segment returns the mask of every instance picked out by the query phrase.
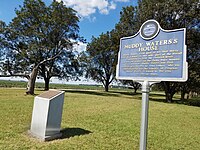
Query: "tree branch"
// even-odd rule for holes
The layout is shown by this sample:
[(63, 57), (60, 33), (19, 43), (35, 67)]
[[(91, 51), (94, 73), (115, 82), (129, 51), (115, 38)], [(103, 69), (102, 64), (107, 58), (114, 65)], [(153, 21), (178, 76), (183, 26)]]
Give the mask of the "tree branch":
[(46, 62), (50, 61), (55, 59), (61, 54), (62, 50), (60, 50), (59, 53), (52, 57), (48, 58), (44, 60), (37, 64), (39, 65), (35, 66), (38, 67)]

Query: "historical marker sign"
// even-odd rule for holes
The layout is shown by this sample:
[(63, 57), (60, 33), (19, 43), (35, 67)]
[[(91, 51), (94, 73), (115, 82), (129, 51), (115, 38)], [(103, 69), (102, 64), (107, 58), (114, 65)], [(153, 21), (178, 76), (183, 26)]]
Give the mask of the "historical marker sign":
[(140, 143), (140, 150), (146, 150), (147, 140), (148, 118), (148, 103), (149, 99), (150, 85), (156, 82), (165, 81), (186, 81), (188, 77), (187, 72), (186, 52), (185, 37), (185, 29), (167, 30), (163, 30), (160, 26), (158, 22), (154, 20), (148, 20), (141, 26), (140, 30), (136, 35), (129, 37), (121, 38), (120, 43), (120, 50), (118, 56), (117, 74), (116, 72), (117, 79), (128, 80), (133, 80), (142, 83), (142, 107), (141, 120)]
[(187, 81), (187, 70), (186, 53), (185, 36), (185, 32), (186, 32), (184, 28), (180, 29), (172, 30), (163, 30), (160, 26), (158, 22), (154, 20), (147, 20), (141, 27), (139, 32), (135, 36), (121, 38), (120, 43), (120, 49), (118, 57), (117, 74), (117, 79), (142, 81), (146, 80), (151, 81)]

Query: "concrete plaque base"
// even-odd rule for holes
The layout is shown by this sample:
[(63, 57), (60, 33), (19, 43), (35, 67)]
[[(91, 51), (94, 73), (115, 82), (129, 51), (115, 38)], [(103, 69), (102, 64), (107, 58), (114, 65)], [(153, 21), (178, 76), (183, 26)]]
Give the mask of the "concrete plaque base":
[(43, 93), (35, 97), (34, 102), (31, 125), (30, 134), (34, 137), (41, 139), (42, 141), (46, 141), (54, 139), (61, 137), (60, 129), (62, 117), (62, 112), (64, 100), (64, 92), (62, 91), (54, 90), (50, 90), (48, 91)]
[(62, 133), (59, 133), (49, 136), (42, 137), (35, 134), (29, 130), (28, 132), (29, 136), (30, 136), (39, 140), (42, 141), (47, 142), (45, 141), (50, 141), (61, 138), (62, 137)]

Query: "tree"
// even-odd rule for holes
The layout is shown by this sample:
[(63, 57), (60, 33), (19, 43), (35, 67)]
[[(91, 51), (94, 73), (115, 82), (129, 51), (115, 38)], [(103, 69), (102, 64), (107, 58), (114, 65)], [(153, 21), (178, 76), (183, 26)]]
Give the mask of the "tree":
[[(29, 79), (28, 86), (27, 94), (34, 94), (34, 86), (37, 75), (40, 69), (40, 75), (44, 77), (46, 83), (46, 90), (48, 87), (49, 80), (52, 76), (65, 77), (70, 77), (70, 75), (74, 75), (73, 71), (77, 71), (77, 66), (73, 69), (72, 65), (77, 65), (76, 57), (72, 52), (74, 41), (73, 43), (72, 39), (77, 40), (79, 37), (78, 33), (79, 29), (78, 24), (79, 19), (76, 15), (76, 12), (70, 8), (66, 8), (62, 2), (59, 3), (54, 0), (50, 6), (46, 6), (45, 3), (40, 0), (25, 0), (23, 6), (20, 6), (20, 10), (16, 10), (16, 16), (8, 26), (4, 28), (3, 39), (7, 43), (5, 44), (6, 50), (6, 60), (3, 67), (8, 69), (3, 72), (8, 73), (12, 76), (16, 75), (17, 73)], [(56, 70), (57, 67), (61, 70)]]
[(199, 40), (200, 36), (200, 30), (198, 26), (195, 26), (197, 27), (188, 30), (187, 33), (187, 39), (188, 53), (188, 57), (189, 67), (188, 65), (189, 73), (188, 71), (189, 75), (188, 81), (180, 85), (182, 86), (180, 87), (181, 93), (181, 100), (184, 101), (185, 94), (189, 94), (188, 95), (193, 92), (199, 93), (200, 71), (199, 72), (200, 58), (200, 48), (199, 50), (200, 44)]
[(79, 76), (83, 75), (82, 74), (82, 72), (80, 64), (77, 57), (79, 55), (71, 51), (63, 51), (63, 54), (59, 56), (54, 60), (48, 61), (50, 62), (45, 63), (40, 66), (39, 75), (43, 77), (45, 81), (45, 90), (48, 90), (49, 88), (49, 82), (51, 78), (52, 77), (56, 77), (59, 79), (64, 79), (68, 80), (70, 79), (75, 80), (79, 80)]
[[(45, 90), (49, 90), (49, 82), (51, 77), (55, 76), (61, 79), (65, 78), (65, 79), (69, 80), (70, 79), (78, 79), (78, 75), (79, 77), (82, 73), (79, 66), (79, 62), (77, 60), (77, 55), (72, 47), (72, 41), (69, 41), (70, 38), (70, 40), (74, 39), (79, 38), (79, 40), (83, 41), (83, 39), (79, 37), (77, 33), (78, 26), (77, 24), (78, 18), (74, 16), (70, 13), (71, 9), (67, 8), (67, 9), (62, 5), (60, 5), (60, 3), (55, 2), (50, 5), (51, 15), (51, 19), (48, 24), (48, 28), (52, 28), (52, 30), (50, 36), (49, 42), (56, 43), (57, 41), (55, 39), (60, 38), (68, 39), (68, 41), (68, 42), (71, 42), (71, 48), (67, 51), (63, 51), (62, 54), (57, 57), (57, 59), (53, 60), (50, 61), (42, 65), (41, 64), (39, 75), (40, 75), (44, 78), (45, 82)], [(52, 38), (55, 40), (52, 41)], [(68, 32), (67, 34), (65, 33)]]
[(134, 93), (136, 94), (138, 89), (141, 87), (141, 84), (137, 82), (128, 80), (122, 80), (121, 82), (122, 84), (130, 86), (134, 89)]
[[(123, 7), (121, 12), (120, 13), (120, 20), (115, 26), (115, 30), (114, 28), (111, 32), (112, 36), (112, 41), (114, 45), (113, 48), (117, 51), (119, 50), (120, 40), (120, 38), (125, 37), (131, 36), (137, 33), (139, 29), (139, 25), (137, 23), (137, 7), (129, 6), (125, 7)], [(133, 81), (127, 81), (123, 80), (122, 83), (133, 87), (134, 89), (135, 94), (136, 92), (140, 87), (141, 86), (140, 83)]]
[(90, 78), (95, 81), (99, 82), (103, 84), (106, 92), (108, 92), (110, 83), (115, 79), (115, 71), (117, 59), (117, 55), (116, 51), (112, 49), (113, 44), (112, 44), (110, 31), (104, 34), (103, 33), (98, 37), (97, 38), (93, 37), (91, 42), (87, 45), (86, 51), (83, 55), (82, 53), (82, 59), (85, 64), (86, 68), (86, 78)]
[[(198, 94), (200, 90), (200, 82), (199, 78), (200, 78), (198, 73), (195, 71), (189, 70), (189, 77), (187, 81), (181, 84), (180, 84), (181, 100), (181, 101), (185, 101), (185, 97), (187, 100), (191, 95), (189, 94), (193, 93), (197, 93)], [(187, 99), (186, 97), (187, 95)]]
[(120, 19), (119, 24), (118, 22), (115, 26), (115, 29), (117, 32), (120, 38), (122, 37), (131, 36), (138, 32), (138, 27), (136, 22), (137, 20), (137, 7), (129, 6), (125, 7), (123, 7), (121, 12), (120, 13)]
[(3, 49), (4, 49), (3, 44), (3, 38), (1, 33), (2, 33), (4, 28), (5, 28), (6, 25), (5, 22), (4, 22), (0, 20), (0, 72), (2, 72), (2, 68), (3, 66), (2, 67), (3, 61), (4, 52)]
[(176, 82), (168, 82), (164, 81), (166, 82), (161, 82), (161, 84), (165, 92), (165, 96), (166, 96), (165, 102), (167, 102), (171, 103), (173, 98), (174, 94), (179, 91), (179, 84)]
[[(175, 0), (167, 1), (167, 2), (163, 0), (140, 0), (138, 3), (138, 9), (137, 16), (138, 24), (140, 25), (145, 21), (149, 19), (153, 19), (157, 20), (160, 24), (162, 28), (167, 29), (174, 29), (186, 27), (187, 31), (187, 43), (188, 55), (189, 69), (190, 71), (193, 67), (193, 62), (198, 63), (199, 63), (199, 47), (195, 46), (192, 45), (193, 41), (195, 41), (195, 37), (192, 35), (195, 33), (199, 33), (200, 21), (200, 16), (199, 11), (200, 9), (198, 0), (190, 0), (192, 1), (184, 0)], [(172, 82), (163, 82), (163, 86), (165, 90), (166, 96), (166, 101), (168, 102), (172, 102), (172, 98), (175, 93), (179, 88), (177, 88), (181, 85), (180, 83)], [(191, 76), (189, 76), (189, 80), (192, 80)], [(199, 46), (199, 40), (197, 42)], [(184, 87), (186, 83), (184, 83)]]
[(121, 12), (120, 13), (120, 21), (116, 24), (114, 29), (111, 31), (113, 46), (113, 50), (114, 48), (117, 52), (119, 50), (120, 40), (120, 38), (124, 37), (131, 36), (137, 33), (139, 29), (137, 25), (137, 17), (136, 19), (137, 13), (137, 7), (129, 6), (125, 7), (123, 7)]

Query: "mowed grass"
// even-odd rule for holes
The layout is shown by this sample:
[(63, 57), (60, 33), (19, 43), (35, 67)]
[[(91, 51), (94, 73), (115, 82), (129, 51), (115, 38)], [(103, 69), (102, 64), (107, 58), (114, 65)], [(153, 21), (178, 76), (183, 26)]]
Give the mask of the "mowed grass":
[[(60, 149), (73, 150), (139, 150), (140, 126), (141, 98), (141, 94), (134, 95), (129, 92), (112, 91), (108, 93), (100, 91), (66, 90), (63, 112), (62, 123), (62, 131), (63, 135), (61, 139), (48, 142), (42, 142), (27, 135), (27, 132), (30, 128), (32, 111), (33, 107), (34, 96), (28, 96), (24, 95), (25, 91), (21, 89), (0, 88), (0, 149), (17, 149), (21, 150), (26, 149), (38, 149), (55, 150)], [(199, 107), (190, 106), (175, 104), (169, 104), (150, 100), (149, 109), (148, 150), (199, 150), (200, 146), (200, 111)], [(156, 95), (154, 92), (150, 97), (151, 100), (164, 98), (165, 97), (161, 94)], [(39, 94), (44, 91), (41, 91), (36, 90), (36, 94)]]

